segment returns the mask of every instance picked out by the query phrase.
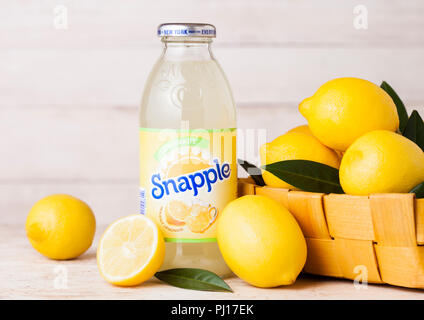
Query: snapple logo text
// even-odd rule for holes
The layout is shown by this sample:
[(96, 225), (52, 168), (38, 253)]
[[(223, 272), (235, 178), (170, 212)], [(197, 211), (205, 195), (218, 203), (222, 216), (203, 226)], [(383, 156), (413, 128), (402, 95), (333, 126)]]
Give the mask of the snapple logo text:
[(231, 174), (231, 169), (229, 163), (224, 162), (221, 166), (218, 159), (214, 159), (213, 162), (215, 166), (213, 166), (207, 169), (198, 171), (188, 174), (182, 175), (178, 177), (162, 180), (160, 173), (151, 175), (151, 183), (155, 186), (152, 190), (152, 196), (156, 199), (160, 199), (166, 195), (171, 195), (169, 193), (192, 192), (193, 196), (197, 196), (199, 192), (199, 189), (206, 187), (208, 192), (211, 192), (213, 185), (219, 181), (227, 180)]

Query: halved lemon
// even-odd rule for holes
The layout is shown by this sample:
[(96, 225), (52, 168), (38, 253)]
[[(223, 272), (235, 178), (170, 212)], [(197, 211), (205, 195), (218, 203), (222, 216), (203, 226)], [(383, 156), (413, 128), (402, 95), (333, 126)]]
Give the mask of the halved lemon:
[(168, 202), (165, 209), (167, 222), (172, 225), (181, 226), (185, 225), (185, 221), (186, 217), (190, 214), (190, 207), (183, 202), (178, 200), (173, 200), (169, 202)]
[(145, 216), (140, 214), (136, 214), (121, 218), (112, 223), (105, 231), (100, 240), (97, 252), (97, 262), (100, 273), (105, 280), (113, 284), (123, 286), (132, 286), (137, 285), (151, 278), (158, 270), (163, 262), (165, 254), (165, 246), (164, 239), (162, 234), (154, 222)]

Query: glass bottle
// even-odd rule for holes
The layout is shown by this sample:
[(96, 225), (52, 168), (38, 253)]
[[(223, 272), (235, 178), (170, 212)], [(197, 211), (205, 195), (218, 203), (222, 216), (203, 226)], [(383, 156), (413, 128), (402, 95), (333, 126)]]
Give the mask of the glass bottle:
[(139, 117), (140, 131), (140, 212), (150, 217), (160, 226), (166, 242), (166, 255), (162, 270), (172, 268), (185, 267), (206, 269), (222, 276), (230, 273), (221, 255), (216, 240), (216, 227), (219, 216), (226, 204), (237, 197), (237, 171), (235, 150), (236, 144), (236, 112), (232, 93), (226, 76), (214, 57), (211, 50), (212, 39), (216, 36), (215, 27), (209, 24), (177, 23), (179, 24), (163, 24), (158, 27), (158, 34), (163, 44), (162, 54), (154, 66), (146, 83), (142, 99)]

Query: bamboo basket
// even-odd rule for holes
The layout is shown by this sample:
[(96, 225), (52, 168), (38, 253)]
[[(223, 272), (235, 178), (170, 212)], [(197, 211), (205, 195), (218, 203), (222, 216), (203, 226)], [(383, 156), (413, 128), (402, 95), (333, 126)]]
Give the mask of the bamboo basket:
[(240, 196), (255, 194), (268, 196), (283, 204), (294, 216), (298, 222), (306, 239), (308, 250), (307, 261), (304, 268), (304, 272), (313, 274), (350, 279), (366, 280), (370, 283), (385, 283), (398, 286), (424, 289), (424, 229), (424, 199), (415, 199), (414, 194), (375, 194), (368, 196), (353, 196), (342, 194), (328, 194), (297, 191), (255, 185), (251, 178), (239, 179), (238, 191)]

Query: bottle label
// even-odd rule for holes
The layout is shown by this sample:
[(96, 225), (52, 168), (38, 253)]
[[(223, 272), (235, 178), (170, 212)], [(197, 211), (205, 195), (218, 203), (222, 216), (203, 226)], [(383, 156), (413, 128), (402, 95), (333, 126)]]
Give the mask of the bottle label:
[(237, 197), (236, 134), (236, 129), (225, 129), (207, 130), (203, 129), (189, 130), (156, 129), (140, 128), (140, 212), (147, 215), (157, 223), (161, 228), (167, 242), (216, 242), (216, 221), (226, 204)]

